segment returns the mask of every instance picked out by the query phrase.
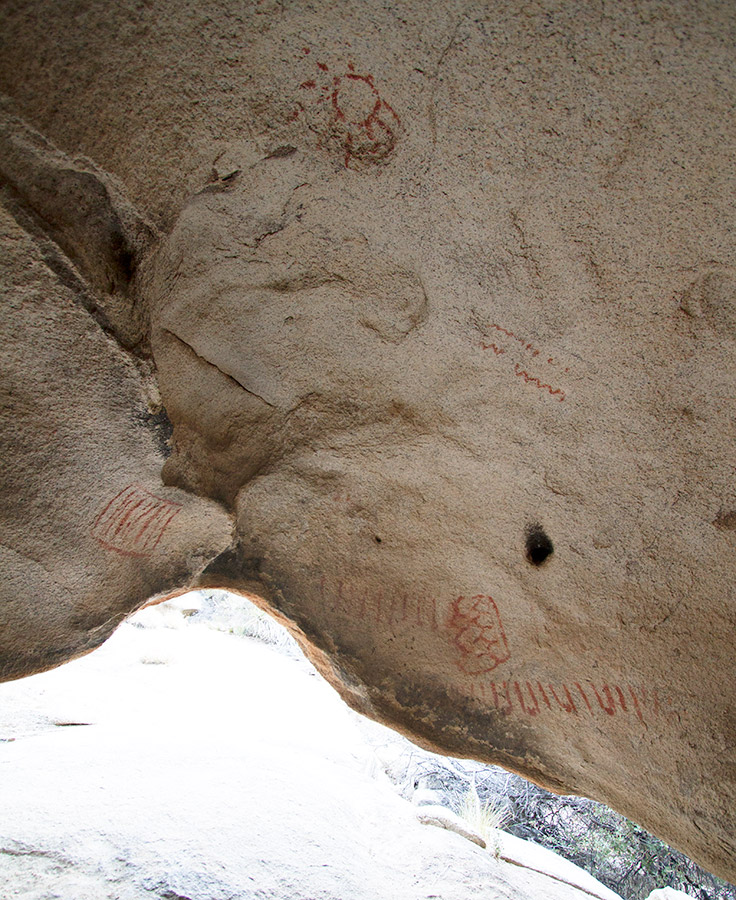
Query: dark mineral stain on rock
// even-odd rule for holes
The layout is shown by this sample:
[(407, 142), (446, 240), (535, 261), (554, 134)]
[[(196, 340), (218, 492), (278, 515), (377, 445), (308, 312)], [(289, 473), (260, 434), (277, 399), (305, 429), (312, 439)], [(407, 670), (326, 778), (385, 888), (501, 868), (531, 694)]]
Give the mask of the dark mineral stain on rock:
[(736, 510), (727, 510), (721, 509), (713, 521), (713, 525), (721, 530), (731, 531), (736, 530)]

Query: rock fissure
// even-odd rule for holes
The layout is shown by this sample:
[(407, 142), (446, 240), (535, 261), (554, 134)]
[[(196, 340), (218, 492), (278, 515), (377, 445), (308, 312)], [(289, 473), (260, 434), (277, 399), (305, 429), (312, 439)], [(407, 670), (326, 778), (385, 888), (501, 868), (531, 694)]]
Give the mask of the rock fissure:
[(244, 385), (233, 376), (222, 369), (216, 364), (199, 353), (193, 346), (178, 335), (169, 329), (162, 329), (164, 333), (169, 335), (186, 348), (200, 360), (207, 365), (212, 367), (224, 377), (236, 385), (245, 392), (261, 401), (266, 405), (272, 408), (277, 408), (274, 404), (267, 400), (262, 396)]

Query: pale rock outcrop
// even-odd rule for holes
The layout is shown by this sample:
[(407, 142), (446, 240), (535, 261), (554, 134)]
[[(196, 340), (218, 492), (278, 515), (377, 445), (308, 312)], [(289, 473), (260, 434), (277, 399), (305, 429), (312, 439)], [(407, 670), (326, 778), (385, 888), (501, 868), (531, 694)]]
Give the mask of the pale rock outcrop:
[(681, 891), (679, 891), (669, 887), (656, 889), (649, 894), (647, 900), (692, 900), (691, 895)]
[[(364, 772), (372, 748), (339, 698), (306, 666), (254, 642), (212, 632), (198, 624), (175, 629), (152, 626), (148, 615), (145, 628), (126, 623), (100, 652), (51, 672), (0, 686), (0, 770), (3, 810), (0, 820), (0, 878), (5, 896), (50, 900), (217, 900), (221, 897), (341, 900), (421, 900), (432, 895), (448, 900), (587, 900), (590, 885), (578, 883), (583, 872), (560, 858), (551, 874), (540, 873), (534, 846), (527, 844), (530, 869), (520, 856), (512, 866), (452, 832), (416, 822), (413, 806)], [(621, 900), (588, 876), (604, 900)], [(170, 615), (160, 614), (159, 623), (170, 624)]]
[(471, 827), (450, 809), (440, 805), (423, 804), (417, 811), (416, 818), (421, 824), (432, 825), (449, 830), (461, 836), (483, 848), (487, 848), (487, 842), (476, 830)]
[(598, 881), (588, 872), (546, 848), (499, 830), (495, 836), (495, 852), (499, 859), (540, 873), (558, 881), (575, 887), (600, 900), (617, 900), (619, 895)]
[(325, 675), (352, 705), (434, 747), (505, 765), (551, 788), (603, 799), (720, 874), (736, 878), (736, 735), (734, 723), (736, 352), (734, 209), (734, 9), (729, 3), (460, 2), (373, 2), (148, 4), (36, 1), (3, 6), (0, 87), (10, 98), (2, 124), (4, 408), (3, 562), (0, 667), (5, 678), (39, 670), (95, 647), (145, 600), (201, 584), (251, 592), (286, 622)]

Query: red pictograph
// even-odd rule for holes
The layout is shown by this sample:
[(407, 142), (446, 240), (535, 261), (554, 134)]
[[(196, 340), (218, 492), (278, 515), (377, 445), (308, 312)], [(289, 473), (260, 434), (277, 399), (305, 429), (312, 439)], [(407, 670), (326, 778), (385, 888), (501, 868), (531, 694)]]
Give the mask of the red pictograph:
[[(544, 358), (541, 351), (534, 343), (497, 323), (492, 323), (484, 327), (476, 326), (481, 332), (482, 337), (477, 344), (484, 351), (491, 351), (496, 357), (507, 356), (505, 363), (512, 368), (514, 376), (522, 380), (524, 384), (530, 385), (560, 402), (564, 402), (566, 398), (565, 391), (546, 380), (569, 372), (569, 368), (564, 367), (553, 357)], [(543, 378), (528, 370), (533, 366), (543, 373)], [(514, 355), (522, 359), (523, 364), (513, 359)], [(495, 340), (490, 340), (491, 335)]]
[(551, 713), (578, 716), (611, 717), (626, 714), (630, 719), (636, 718), (641, 726), (648, 728), (648, 720), (678, 718), (678, 712), (659, 698), (658, 692), (630, 685), (597, 684), (591, 681), (574, 681), (572, 685), (528, 680), (522, 681), (478, 682), (471, 684), (470, 693), (473, 698), (491, 707), (504, 716), (518, 714), (530, 717)]
[[(342, 151), (345, 168), (358, 168), (385, 160), (395, 150), (401, 118), (381, 94), (372, 74), (357, 72), (353, 62), (338, 65), (317, 61), (315, 74), (299, 84), (300, 94), (297, 106), (292, 115), (292, 120), (303, 116), (309, 128), (319, 135), (321, 146), (335, 145)], [(303, 48), (304, 56), (308, 54), (308, 48)]]
[(403, 629), (416, 627), (438, 632), (440, 627), (437, 599), (400, 591), (385, 592), (381, 589), (374, 589), (363, 587), (342, 579), (335, 582), (329, 581), (323, 576), (320, 581), (319, 594), (322, 605), (326, 608), (349, 615), (355, 620), (383, 626), (399, 627)]
[(471, 597), (460, 596), (453, 602), (448, 623), (454, 643), (461, 655), (459, 667), (468, 674), (475, 675), (491, 671), (511, 657), (506, 637), (498, 610), (492, 597), (485, 595), (476, 595)]
[(124, 555), (141, 557), (149, 555), (157, 546), (168, 526), (181, 509), (182, 505), (154, 495), (138, 484), (130, 484), (113, 497), (96, 517), (91, 529), (92, 536), (105, 548)]

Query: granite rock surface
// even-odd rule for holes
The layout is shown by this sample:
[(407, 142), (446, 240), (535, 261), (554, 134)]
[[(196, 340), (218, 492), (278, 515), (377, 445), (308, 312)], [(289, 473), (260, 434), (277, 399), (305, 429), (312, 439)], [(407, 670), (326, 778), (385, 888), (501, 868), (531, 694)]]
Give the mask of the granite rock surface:
[(321, 671), (353, 706), (433, 747), (505, 765), (552, 789), (602, 799), (720, 874), (735, 878), (736, 728), (734, 721), (736, 350), (734, 207), (734, 10), (730, 3), (444, 2), (351, 2), (71, 3), (36, 0), (3, 5), (0, 68), (3, 277), (3, 594), (0, 615), (0, 670), (8, 679), (52, 666), (99, 645), (126, 615), (147, 601), (198, 584), (250, 592), (289, 626)]

